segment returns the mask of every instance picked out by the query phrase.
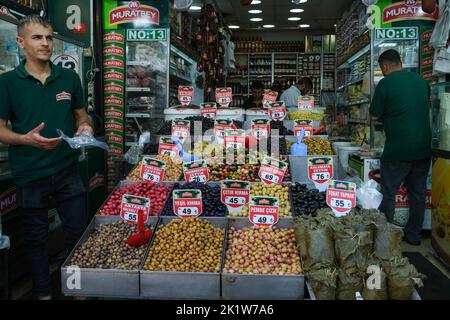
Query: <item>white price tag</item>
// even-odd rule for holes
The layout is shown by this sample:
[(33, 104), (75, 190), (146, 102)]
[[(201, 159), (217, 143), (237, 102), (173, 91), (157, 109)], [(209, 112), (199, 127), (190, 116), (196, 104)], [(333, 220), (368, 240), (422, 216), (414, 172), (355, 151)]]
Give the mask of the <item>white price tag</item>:
[(189, 182), (206, 182), (207, 180), (206, 176), (205, 175), (202, 175), (198, 176), (192, 176), (189, 178)]
[(199, 214), (198, 208), (194, 207), (179, 207), (178, 210), (178, 215), (187, 216), (198, 216)]
[(253, 218), (253, 223), (258, 224), (267, 224), (271, 225), (275, 223), (275, 220), (273, 216), (267, 215), (254, 215)]
[(136, 222), (138, 221), (138, 214), (134, 213), (126, 212), (124, 214), (124, 219), (125, 221)]
[(351, 209), (352, 207), (352, 203), (350, 200), (340, 199), (332, 198), (331, 201), (332, 206), (339, 208)]
[(234, 205), (245, 205), (246, 203), (246, 199), (242, 197), (225, 197), (225, 204)]
[(331, 178), (329, 173), (328, 172), (325, 172), (321, 173), (313, 173), (312, 176), (313, 180), (327, 180)]
[(274, 183), (274, 184), (278, 184), (279, 182), (279, 177), (275, 175), (267, 173), (264, 173), (263, 176), (263, 178)]
[(156, 182), (160, 182), (160, 177), (157, 175), (152, 174), (147, 172), (144, 172), (143, 177), (144, 180)]
[(161, 153), (163, 155), (176, 156), (176, 152), (174, 151), (166, 150), (162, 150)]

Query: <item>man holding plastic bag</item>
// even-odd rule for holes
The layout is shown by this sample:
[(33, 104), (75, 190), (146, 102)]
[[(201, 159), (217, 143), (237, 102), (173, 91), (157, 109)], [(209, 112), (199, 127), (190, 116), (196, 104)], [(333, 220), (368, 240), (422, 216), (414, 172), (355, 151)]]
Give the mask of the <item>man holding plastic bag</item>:
[(419, 74), (403, 70), (400, 55), (396, 50), (387, 50), (379, 56), (379, 64), (385, 78), (380, 81), (376, 89), (370, 109), (371, 114), (374, 120), (382, 120), (386, 137), (386, 141), (381, 161), (381, 188), (383, 199), (379, 209), (386, 215), (389, 222), (393, 222), (395, 210), (395, 197), (402, 182), (407, 186), (410, 205), (410, 218), (404, 229), (405, 241), (414, 245), (420, 245), (420, 236), (424, 218), (426, 198), (426, 183), (431, 161), (431, 132), (429, 111), (430, 103), (430, 89), (428, 84), (423, 80)]
[[(15, 69), (0, 76), (0, 141), (9, 145), (9, 163), (17, 188), (17, 204), (22, 208), (25, 240), (31, 262), (35, 296), (46, 301), (51, 298), (51, 294), (47, 242), (49, 225), (48, 211), (55, 204), (65, 233), (67, 250), (71, 250), (80, 238), (85, 228), (85, 188), (80, 177), (77, 164), (80, 153), (71, 147), (58, 136), (57, 129), (61, 129), (68, 136), (93, 135), (91, 122), (84, 107), (84, 100), (80, 79), (74, 71), (56, 66), (50, 62), (53, 46), (53, 31), (49, 22), (39, 16), (30, 16), (22, 18), (18, 25), (17, 43), (23, 50), (26, 58)], [(11, 124), (12, 130), (7, 127), (8, 120)]]

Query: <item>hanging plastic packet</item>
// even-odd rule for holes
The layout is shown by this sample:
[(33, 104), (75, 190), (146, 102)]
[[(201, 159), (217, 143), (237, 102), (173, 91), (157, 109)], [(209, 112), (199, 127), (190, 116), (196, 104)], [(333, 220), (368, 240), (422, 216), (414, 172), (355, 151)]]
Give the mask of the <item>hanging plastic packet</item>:
[(94, 146), (92, 147), (97, 147), (107, 150), (105, 151), (109, 151), (109, 148), (107, 144), (103, 142), (97, 140), (87, 131), (86, 130), (82, 132), (80, 136), (78, 136), (71, 138), (66, 135), (59, 129), (56, 130), (60, 137), (68, 143), (71, 148), (75, 149), (79, 149), (85, 147)]
[(138, 163), (141, 159), (142, 150), (144, 149), (145, 145), (146, 144), (150, 143), (150, 136), (151, 136), (150, 132), (145, 131), (141, 134), (139, 138), (139, 141), (137, 146), (133, 146), (125, 153), (124, 158), (127, 162), (134, 165)]
[(362, 187), (358, 187), (356, 193), (357, 199), (357, 203), (364, 209), (378, 209), (383, 199), (383, 195), (377, 190), (378, 184), (376, 181), (371, 179), (360, 186)]

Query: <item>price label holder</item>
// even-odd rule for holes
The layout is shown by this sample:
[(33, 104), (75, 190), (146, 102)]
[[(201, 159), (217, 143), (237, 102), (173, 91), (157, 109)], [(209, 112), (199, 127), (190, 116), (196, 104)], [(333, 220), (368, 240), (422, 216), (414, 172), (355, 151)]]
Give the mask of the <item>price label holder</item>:
[(214, 133), (216, 140), (218, 144), (224, 144), (225, 130), (228, 129), (233, 129), (233, 120), (231, 119), (217, 119), (215, 120), (214, 129)]
[(238, 149), (245, 148), (245, 138), (246, 140), (245, 130), (239, 129), (228, 129), (224, 130), (224, 144), (226, 149), (230, 148), (234, 149)]
[(265, 197), (253, 196), (250, 198), (249, 211), (249, 219), (252, 224), (256, 226), (265, 227), (271, 227), (277, 223), (279, 219), (279, 202), (278, 198), (274, 197)]
[(308, 119), (295, 119), (297, 120), (293, 120), (294, 131), (294, 135), (297, 136), (298, 136), (301, 131), (304, 130), (305, 132), (305, 137), (308, 137), (312, 135), (313, 133), (313, 121)]
[(307, 111), (312, 112), (314, 108), (314, 102), (315, 104), (314, 96), (299, 96), (298, 99), (298, 109), (301, 111)]
[(328, 185), (328, 181), (333, 178), (334, 172), (334, 166), (332, 157), (307, 157), (308, 173), (308, 180), (313, 181), (316, 187), (320, 191), (326, 191)]
[(287, 114), (285, 103), (286, 102), (280, 101), (278, 102), (270, 103), (269, 108), (269, 114), (271, 119), (275, 121), (283, 121)]
[(168, 136), (161, 136), (159, 142), (158, 154), (163, 155), (168, 155), (172, 157), (178, 157), (179, 155), (179, 151), (175, 144), (173, 142), (172, 137)]
[(206, 183), (209, 179), (209, 174), (207, 165), (204, 159), (192, 162), (186, 163), (183, 164), (184, 176), (186, 181), (189, 182), (193, 182)]
[(337, 217), (345, 216), (348, 213), (356, 206), (356, 184), (351, 182), (334, 180), (329, 180), (328, 184), (327, 195), (326, 193), (327, 204), (333, 211)]
[(263, 108), (265, 109), (269, 109), (271, 103), (277, 102), (276, 101), (278, 95), (278, 92), (273, 91), (269, 90), (265, 90), (265, 92), (262, 100)]
[(157, 183), (163, 180), (166, 168), (166, 163), (163, 161), (151, 158), (152, 157), (147, 157), (143, 157), (142, 164), (140, 172), (140, 177), (141, 179)]
[(187, 106), (191, 103), (193, 99), (194, 91), (193, 86), (179, 86), (178, 91), (178, 97), (179, 101), (183, 106)]
[(229, 107), (232, 101), (232, 88), (226, 87), (228, 88), (217, 88), (216, 91), (216, 101), (219, 106), (224, 107)]
[(188, 120), (173, 120), (172, 123), (172, 136), (174, 139), (178, 139), (181, 143), (184, 143), (189, 136), (190, 138), (190, 121)]
[(270, 135), (271, 131), (270, 126), (270, 119), (253, 119), (251, 123), (251, 127), (252, 135), (255, 139), (259, 140), (262, 139), (267, 139)]
[(213, 102), (209, 102), (211, 103), (201, 103), (200, 106), (201, 112), (201, 116), (212, 120), (214, 121), (216, 119), (217, 113), (217, 104)]
[(122, 198), (120, 214), (121, 218), (125, 221), (136, 224), (138, 223), (138, 211), (143, 210), (143, 223), (147, 222), (150, 212), (150, 199), (127, 194), (123, 194)]
[(241, 181), (225, 180), (221, 182), (221, 202), (226, 205), (230, 213), (236, 213), (241, 212), (244, 206), (249, 203), (250, 193), (250, 182)]
[(181, 218), (186, 218), (197, 217), (202, 214), (202, 194), (201, 190), (185, 189), (187, 190), (173, 190), (173, 209), (175, 215)]
[(282, 184), (285, 174), (288, 168), (288, 164), (286, 162), (266, 156), (265, 156), (261, 164), (260, 169), (258, 175), (261, 180), (266, 184), (270, 185), (277, 184)]

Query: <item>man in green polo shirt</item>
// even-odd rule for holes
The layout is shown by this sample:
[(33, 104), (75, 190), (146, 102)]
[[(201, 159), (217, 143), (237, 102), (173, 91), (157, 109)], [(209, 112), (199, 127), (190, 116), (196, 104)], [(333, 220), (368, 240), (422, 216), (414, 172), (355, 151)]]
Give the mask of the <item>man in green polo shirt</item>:
[(386, 141), (381, 161), (381, 186), (383, 197), (380, 209), (392, 223), (395, 211), (395, 198), (402, 182), (406, 185), (410, 206), (410, 218), (404, 229), (405, 241), (414, 245), (420, 245), (420, 236), (424, 218), (426, 198), (426, 182), (430, 166), (431, 152), (430, 102), (430, 89), (428, 84), (416, 73), (403, 70), (400, 56), (398, 52), (391, 49), (381, 54), (378, 61), (384, 77), (379, 83), (375, 91), (370, 110), (373, 119), (382, 121), (386, 137)]
[[(76, 244), (85, 228), (85, 189), (77, 170), (79, 152), (71, 148), (59, 138), (56, 130), (60, 129), (69, 136), (79, 135), (84, 131), (93, 132), (90, 120), (84, 107), (83, 93), (80, 80), (74, 71), (57, 67), (50, 62), (53, 46), (53, 32), (50, 23), (39, 16), (30, 16), (22, 18), (18, 25), (17, 43), (22, 48), (26, 58), (17, 68), (0, 76), (0, 141), (9, 145), (9, 161), (12, 173), (18, 188), (17, 195), (18, 205), (23, 209), (24, 238), (31, 262), (35, 295), (40, 299), (51, 299), (51, 293), (47, 245), (49, 224), (48, 219), (48, 211), (51, 205), (55, 204), (65, 232), (67, 249), (71, 250)], [(11, 130), (7, 125), (9, 121), (11, 125)]]

